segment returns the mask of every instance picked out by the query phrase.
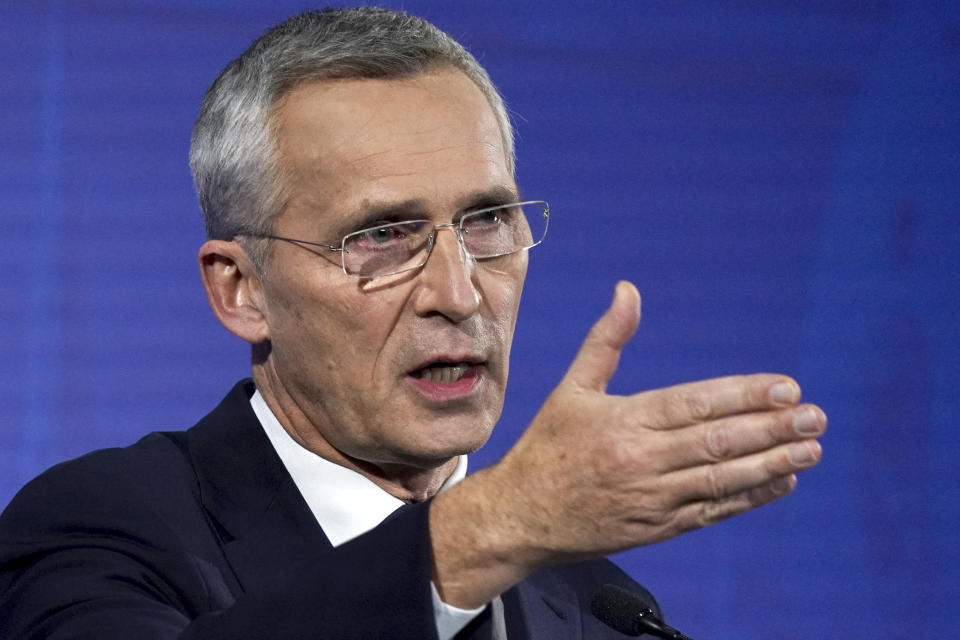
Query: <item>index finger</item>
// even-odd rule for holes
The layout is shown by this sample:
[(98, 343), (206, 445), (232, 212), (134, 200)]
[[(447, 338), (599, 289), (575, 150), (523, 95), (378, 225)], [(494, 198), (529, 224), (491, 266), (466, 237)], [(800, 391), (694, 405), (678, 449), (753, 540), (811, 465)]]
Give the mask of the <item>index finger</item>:
[(779, 374), (762, 373), (747, 375), (729, 376), (690, 383), (639, 393), (632, 397), (630, 404), (636, 404), (645, 426), (656, 429), (673, 429), (701, 423), (730, 415), (775, 409), (798, 404), (801, 396), (799, 384), (790, 377)]

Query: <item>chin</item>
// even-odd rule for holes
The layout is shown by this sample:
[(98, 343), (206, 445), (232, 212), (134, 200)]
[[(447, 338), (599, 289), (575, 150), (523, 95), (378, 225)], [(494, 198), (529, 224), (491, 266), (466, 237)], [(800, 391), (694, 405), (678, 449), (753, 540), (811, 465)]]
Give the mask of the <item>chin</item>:
[(403, 448), (408, 456), (423, 461), (427, 461), (434, 464), (441, 464), (455, 457), (475, 452), (486, 443), (492, 432), (492, 425), (490, 428), (472, 429), (473, 433), (466, 433), (467, 429), (444, 429), (431, 438), (420, 439), (416, 442), (407, 443)]

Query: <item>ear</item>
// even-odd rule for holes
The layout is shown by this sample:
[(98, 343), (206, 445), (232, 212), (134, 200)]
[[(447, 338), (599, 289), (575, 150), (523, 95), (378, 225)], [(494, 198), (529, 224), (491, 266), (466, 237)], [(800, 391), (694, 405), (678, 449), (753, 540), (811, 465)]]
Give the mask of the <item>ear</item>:
[(214, 314), (224, 327), (247, 342), (256, 344), (266, 341), (269, 337), (268, 325), (261, 308), (263, 300), (259, 277), (252, 261), (242, 247), (235, 241), (211, 240), (204, 243), (199, 250), (198, 259), (202, 279), (210, 306)]

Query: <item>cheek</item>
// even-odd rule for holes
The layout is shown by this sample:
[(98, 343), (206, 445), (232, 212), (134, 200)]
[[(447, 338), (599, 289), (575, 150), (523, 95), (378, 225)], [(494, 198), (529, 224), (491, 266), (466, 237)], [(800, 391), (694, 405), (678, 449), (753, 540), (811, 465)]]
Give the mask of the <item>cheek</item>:
[(278, 358), (297, 369), (300, 375), (305, 371), (321, 368), (328, 372), (344, 369), (344, 363), (355, 362), (352, 351), (356, 344), (359, 327), (356, 314), (356, 305), (348, 298), (338, 295), (329, 287), (317, 286), (311, 288), (303, 287), (290, 287), (289, 283), (310, 282), (310, 278), (290, 277), (280, 273), (278, 279), (270, 289), (268, 319), (271, 342)]
[[(517, 318), (517, 307), (516, 303), (513, 299), (508, 301), (504, 301), (505, 305), (510, 304), (509, 310), (504, 311), (498, 319), (496, 323), (496, 330), (498, 334), (498, 339), (503, 346), (504, 365), (505, 369), (509, 366), (509, 360), (512, 348), (513, 337)], [(517, 292), (517, 299), (519, 296), (519, 292)]]
[(350, 349), (366, 367), (365, 375), (372, 376), (378, 362), (385, 357), (390, 348), (391, 342), (403, 305), (402, 300), (398, 301), (388, 294), (393, 292), (382, 291), (375, 295), (364, 295), (346, 302), (338, 315), (338, 325), (344, 334), (343, 339), (350, 342)]
[(498, 324), (506, 323), (512, 328), (516, 319), (527, 268), (527, 256), (525, 252), (508, 256), (504, 262), (493, 265), (487, 269), (488, 280), (484, 288), (491, 309)]
[(492, 326), (499, 342), (503, 347), (503, 353), (505, 357), (509, 356), (516, 322), (526, 269), (526, 259), (488, 272), (485, 290), (492, 321)]
[(354, 291), (353, 295), (341, 297), (337, 309), (331, 309), (330, 321), (321, 329), (326, 336), (336, 336), (336, 343), (333, 347), (344, 369), (337, 372), (338, 376), (348, 378), (351, 386), (368, 388), (386, 373), (392, 375), (391, 361), (396, 359), (395, 330), (399, 316), (403, 308), (403, 301), (392, 298), (392, 291), (381, 291), (374, 295), (367, 295)]

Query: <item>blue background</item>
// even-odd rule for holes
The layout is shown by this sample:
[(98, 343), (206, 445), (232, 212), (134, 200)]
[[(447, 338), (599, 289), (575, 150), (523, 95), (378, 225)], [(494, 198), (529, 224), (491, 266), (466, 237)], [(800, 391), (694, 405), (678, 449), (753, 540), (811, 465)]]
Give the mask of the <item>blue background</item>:
[[(960, 203), (960, 17), (957, 2), (838, 1), (618, 2), (390, 2), (430, 18), (468, 46), (488, 69), (508, 100), (518, 129), (519, 180), (527, 195), (551, 201), (554, 214), (547, 243), (535, 250), (522, 308), (506, 410), (493, 440), (472, 465), (491, 464), (510, 446), (560, 377), (620, 277), (635, 281), (645, 298), (640, 333), (628, 347), (611, 390), (622, 393), (730, 373), (779, 371), (793, 375), (831, 418), (823, 464), (805, 475), (791, 498), (709, 529), (621, 555), (616, 560), (658, 595), (672, 622), (696, 638), (955, 637), (960, 579), (958, 486)], [(41, 469), (94, 448), (128, 444), (149, 430), (190, 426), (248, 371), (248, 348), (220, 327), (209, 312), (196, 274), (195, 251), (204, 238), (186, 161), (189, 134), (202, 94), (220, 69), (266, 28), (305, 2), (107, 1), (8, 3), (0, 10), (0, 430), (0, 505)]]

